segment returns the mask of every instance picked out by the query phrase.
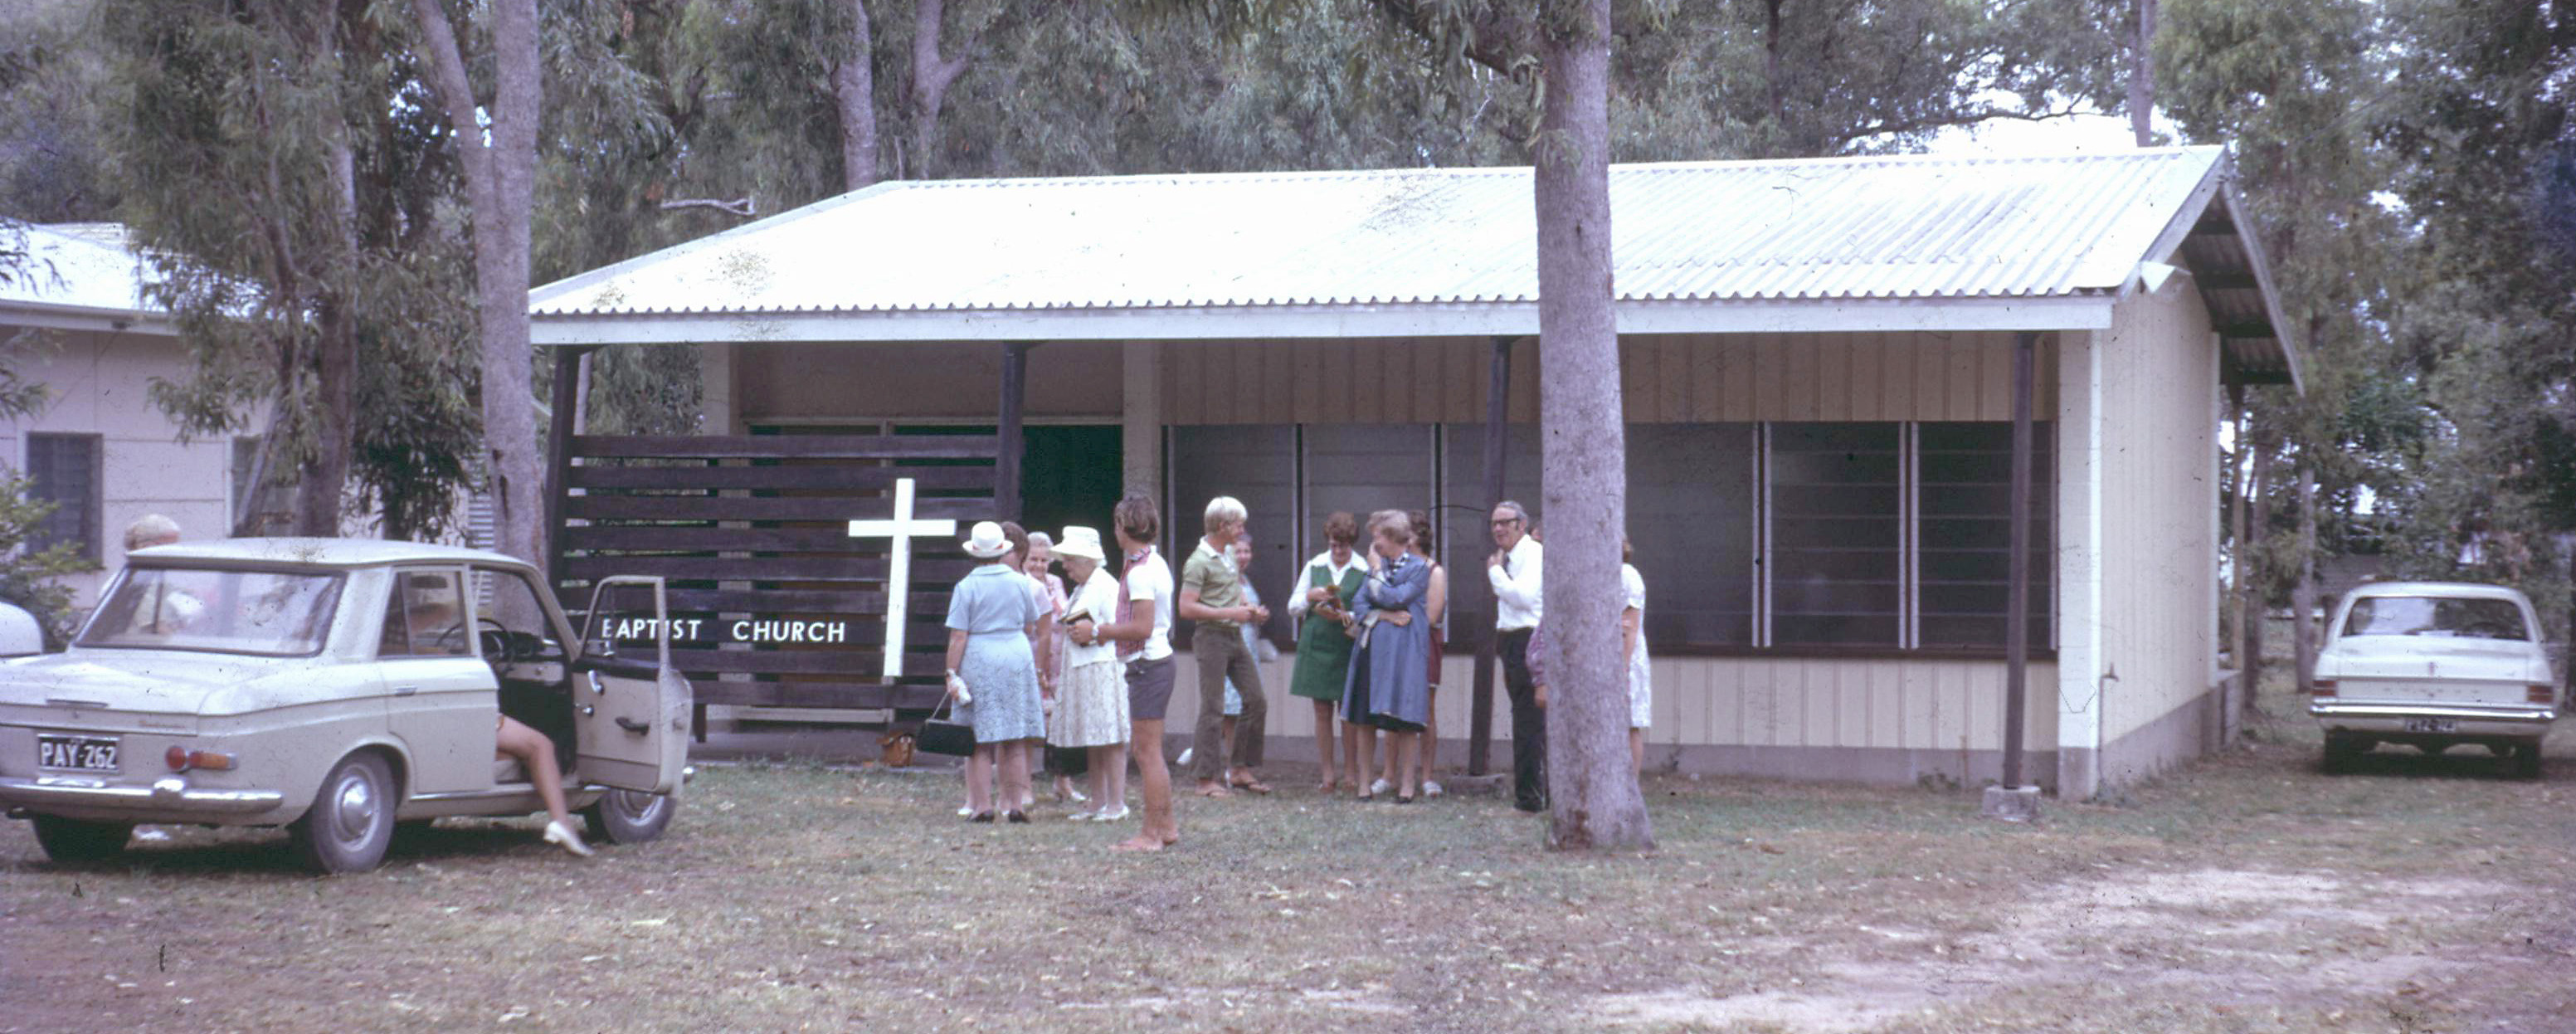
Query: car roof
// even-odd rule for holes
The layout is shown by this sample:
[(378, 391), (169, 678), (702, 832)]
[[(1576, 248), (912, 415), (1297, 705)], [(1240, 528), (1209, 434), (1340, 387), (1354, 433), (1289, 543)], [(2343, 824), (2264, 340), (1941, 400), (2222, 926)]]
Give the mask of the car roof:
[(2350, 590), (2350, 596), (2401, 596), (2455, 598), (2488, 598), (2526, 601), (2523, 594), (2510, 587), (2481, 583), (2455, 582), (2402, 581), (2365, 583)]
[(241, 538), (178, 543), (129, 552), (129, 561), (151, 564), (175, 563), (189, 566), (200, 562), (282, 564), (353, 568), (417, 562), (480, 563), (519, 567), (532, 566), (519, 559), (493, 551), (456, 546), (383, 540), (306, 537), (276, 537), (268, 538)]

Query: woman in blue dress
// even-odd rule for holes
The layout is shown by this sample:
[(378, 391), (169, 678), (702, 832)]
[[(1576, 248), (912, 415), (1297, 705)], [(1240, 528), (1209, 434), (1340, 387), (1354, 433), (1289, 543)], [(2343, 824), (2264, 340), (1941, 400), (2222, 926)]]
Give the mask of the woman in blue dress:
[[(999, 769), (998, 799), (1013, 805), (1006, 810), (1010, 823), (1029, 821), (1019, 806), (1030, 790), (1029, 743), (1045, 736), (1045, 722), (1031, 638), (1040, 616), (1027, 578), (1005, 561), (1013, 548), (998, 523), (978, 522), (962, 548), (980, 562), (953, 590), (946, 622), (950, 634), (946, 660), (949, 685), (958, 698), (957, 717), (972, 726), (977, 741), (975, 762)], [(969, 778), (970, 822), (993, 822), (996, 812), (982, 780)]]
[(1372, 540), (1369, 573), (1351, 607), (1367, 626), (1356, 645), (1341, 706), (1345, 723), (1362, 723), (1388, 732), (1402, 785), (1398, 789), (1397, 804), (1411, 804), (1417, 795), (1419, 771), (1413, 760), (1429, 715), (1428, 655), (1431, 629), (1426, 607), (1431, 564), (1410, 554), (1411, 524), (1405, 511), (1392, 510), (1375, 513), (1369, 521)]

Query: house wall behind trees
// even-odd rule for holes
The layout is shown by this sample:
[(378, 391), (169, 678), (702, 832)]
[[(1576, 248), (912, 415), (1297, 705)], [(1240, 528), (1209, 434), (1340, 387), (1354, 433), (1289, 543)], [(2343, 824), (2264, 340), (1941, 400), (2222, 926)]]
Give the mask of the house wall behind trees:
[(188, 540), (229, 536), (234, 456), (229, 434), (180, 442), (177, 428), (149, 398), (152, 379), (182, 380), (192, 371), (182, 345), (175, 337), (136, 333), (50, 331), (46, 341), (21, 350), (16, 373), (51, 389), (51, 400), (41, 415), (0, 424), (0, 462), (25, 473), (29, 433), (96, 435), (99, 517), (96, 523), (101, 571), (63, 578), (81, 609), (93, 606), (108, 575), (123, 565), (123, 531), (134, 520), (155, 511), (176, 520)]

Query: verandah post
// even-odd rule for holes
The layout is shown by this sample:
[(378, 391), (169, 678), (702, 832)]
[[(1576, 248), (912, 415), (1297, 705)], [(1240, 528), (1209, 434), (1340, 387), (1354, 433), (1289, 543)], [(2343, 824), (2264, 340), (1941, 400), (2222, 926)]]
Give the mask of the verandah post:
[(1021, 519), (1021, 470), (1024, 447), (1022, 433), (1027, 354), (1038, 342), (1008, 342), (1003, 345), (997, 434), (995, 506), (995, 520), (1016, 521)]
[[(1508, 422), (1508, 399), (1512, 337), (1498, 336), (1492, 340), (1489, 364), (1489, 393), (1483, 444), (1484, 496), (1488, 518), (1506, 491), (1505, 463)], [(1475, 660), (1471, 708), (1469, 775), (1480, 776), (1488, 773), (1492, 735), (1493, 687), (1496, 670), (1498, 636), (1489, 622), (1482, 632)], [(1451, 587), (1476, 586), (1490, 600), (1493, 592), (1484, 578), (1451, 579)], [(1467, 555), (1474, 556), (1483, 553), (1486, 544), (1479, 542)]]

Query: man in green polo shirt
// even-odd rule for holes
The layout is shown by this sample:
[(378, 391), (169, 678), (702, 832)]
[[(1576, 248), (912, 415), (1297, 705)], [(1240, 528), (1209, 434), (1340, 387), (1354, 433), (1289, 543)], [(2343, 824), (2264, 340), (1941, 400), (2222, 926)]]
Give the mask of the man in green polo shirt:
[[(1233, 563), (1231, 546), (1245, 528), (1247, 513), (1241, 501), (1223, 495), (1209, 502), (1203, 517), (1205, 535), (1184, 564), (1175, 606), (1178, 616), (1196, 623), (1191, 643), (1198, 670), (1200, 703), (1192, 761), (1200, 796), (1227, 797), (1230, 786), (1266, 795), (1271, 788), (1256, 775), (1263, 749), (1267, 705), (1256, 663), (1242, 636), (1243, 625), (1262, 625), (1269, 616), (1268, 608), (1244, 602), (1244, 573)], [(1230, 676), (1243, 699), (1235, 745), (1224, 744), (1221, 732), (1225, 686)]]

